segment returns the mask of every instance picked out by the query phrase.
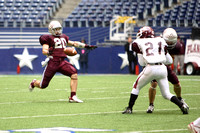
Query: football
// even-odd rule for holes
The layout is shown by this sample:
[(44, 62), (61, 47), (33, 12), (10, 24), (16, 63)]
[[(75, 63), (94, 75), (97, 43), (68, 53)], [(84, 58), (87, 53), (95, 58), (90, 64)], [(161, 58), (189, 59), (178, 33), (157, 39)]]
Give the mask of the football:
[(71, 47), (68, 47), (64, 49), (64, 53), (69, 56), (73, 56), (77, 54), (77, 50), (76, 52), (75, 48)]

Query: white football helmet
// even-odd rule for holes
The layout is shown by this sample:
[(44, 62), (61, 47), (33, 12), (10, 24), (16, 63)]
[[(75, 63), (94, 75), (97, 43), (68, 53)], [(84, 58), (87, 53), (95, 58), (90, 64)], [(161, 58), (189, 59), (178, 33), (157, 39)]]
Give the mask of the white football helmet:
[(55, 36), (60, 36), (62, 33), (62, 28), (61, 24), (57, 21), (53, 20), (55, 21), (51, 21), (48, 27), (50, 33)]
[(177, 33), (173, 28), (168, 28), (164, 30), (163, 33), (162, 37), (163, 37), (168, 45), (168, 48), (172, 49), (173, 48), (174, 48), (177, 42), (177, 36), (178, 38)]
[(137, 40), (139, 38), (153, 38), (155, 34), (154, 35), (154, 31), (151, 27), (147, 26), (143, 26), (145, 27), (140, 28), (137, 34), (136, 35)]

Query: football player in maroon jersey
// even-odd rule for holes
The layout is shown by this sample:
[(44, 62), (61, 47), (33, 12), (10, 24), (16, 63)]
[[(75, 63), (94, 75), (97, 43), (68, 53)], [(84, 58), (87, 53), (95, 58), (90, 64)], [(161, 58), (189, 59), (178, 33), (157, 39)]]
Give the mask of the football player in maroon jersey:
[(66, 56), (65, 52), (64, 54), (64, 49), (68, 46), (73, 46), (78, 48), (82, 48), (93, 49), (98, 48), (95, 46), (89, 45), (76, 41), (70, 41), (68, 36), (64, 34), (62, 34), (62, 28), (61, 24), (57, 21), (51, 21), (48, 27), (49, 31), (52, 34), (41, 35), (39, 39), (40, 43), (42, 46), (42, 53), (47, 56), (46, 65), (45, 69), (44, 70), (42, 80), (39, 80), (33, 79), (29, 86), (29, 90), (31, 91), (36, 87), (42, 89), (46, 88), (49, 84), (54, 75), (58, 72), (62, 74), (71, 78), (70, 83), (71, 92), (71, 96), (69, 98), (69, 102), (71, 102), (82, 103), (83, 101), (77, 98), (76, 93), (77, 89), (78, 79), (77, 70), (73, 67), (74, 66), (65, 60)]
[[(179, 51), (180, 47), (179, 48), (177, 44), (176, 46), (177, 39), (177, 35), (176, 31), (172, 28), (168, 28), (164, 30), (162, 37), (164, 38), (168, 45), (168, 50), (169, 54), (173, 54), (175, 52)], [(183, 99), (182, 100), (181, 93), (181, 85), (176, 74), (172, 70), (170, 66), (166, 65), (167, 67), (168, 77), (168, 81), (172, 83), (174, 87), (174, 91), (179, 100), (181, 100), (182, 103), (185, 104), (185, 105), (188, 109), (189, 107)], [(149, 106), (147, 110), (147, 113), (152, 113), (154, 110), (154, 104), (153, 104), (155, 99), (156, 91), (157, 83), (154, 79), (151, 83), (151, 87), (149, 89)]]

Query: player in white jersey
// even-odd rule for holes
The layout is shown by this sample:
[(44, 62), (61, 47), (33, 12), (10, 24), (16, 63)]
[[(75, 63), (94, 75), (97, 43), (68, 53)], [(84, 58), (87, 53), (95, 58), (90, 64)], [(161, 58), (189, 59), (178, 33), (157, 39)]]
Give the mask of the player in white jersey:
[(192, 133), (200, 133), (200, 117), (198, 118), (194, 121), (189, 124), (188, 126), (188, 130)]
[(132, 50), (138, 53), (138, 61), (142, 66), (146, 66), (143, 70), (139, 75), (133, 85), (133, 88), (130, 97), (128, 106), (125, 111), (121, 112), (124, 114), (130, 114), (132, 113), (132, 109), (139, 94), (140, 90), (141, 89), (150, 82), (155, 79), (157, 81), (161, 91), (161, 93), (164, 98), (169, 100), (174, 103), (180, 108), (183, 113), (184, 114), (188, 114), (188, 108), (175, 96), (171, 94), (169, 90), (169, 86), (167, 76), (167, 70), (165, 65), (163, 64), (171, 64), (172, 62), (172, 58), (167, 51), (167, 45), (164, 39), (159, 37), (158, 38), (154, 38), (154, 32), (152, 28), (147, 26), (145, 26), (140, 29), (139, 30), (137, 34), (137, 38), (132, 44)]

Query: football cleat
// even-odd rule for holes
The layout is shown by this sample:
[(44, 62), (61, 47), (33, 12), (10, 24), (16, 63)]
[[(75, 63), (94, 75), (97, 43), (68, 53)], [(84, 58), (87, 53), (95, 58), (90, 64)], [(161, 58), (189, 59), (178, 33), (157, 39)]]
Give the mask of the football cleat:
[(188, 130), (192, 133), (200, 133), (200, 127), (195, 126), (193, 123), (193, 122), (188, 125)]
[(189, 110), (189, 107), (183, 99), (181, 99), (181, 101)]
[(34, 85), (35, 81), (36, 83), (36, 79), (33, 79), (30, 84), (29, 87), (29, 91), (32, 92), (35, 86)]
[(184, 103), (181, 108), (181, 110), (183, 113), (184, 114), (188, 114), (189, 108), (188, 109)]
[(150, 105), (147, 110), (146, 112), (149, 113), (153, 113), (154, 109), (154, 105)]
[(122, 114), (132, 114), (132, 109), (128, 107), (126, 107), (125, 111), (122, 112)]
[(76, 95), (74, 95), (74, 96), (69, 98), (69, 102), (72, 103), (83, 103), (83, 101), (79, 99), (78, 99)]

